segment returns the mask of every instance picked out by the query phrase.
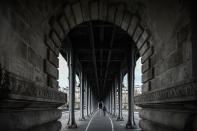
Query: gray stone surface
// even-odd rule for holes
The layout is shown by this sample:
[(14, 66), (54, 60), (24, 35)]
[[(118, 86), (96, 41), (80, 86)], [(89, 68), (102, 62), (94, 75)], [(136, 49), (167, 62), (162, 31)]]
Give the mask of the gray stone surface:
[(71, 5), (67, 5), (64, 10), (65, 15), (69, 24), (69, 26), (71, 29), (76, 25), (74, 16), (72, 12), (72, 10), (70, 6)]
[(45, 62), (45, 72), (49, 75), (57, 79), (58, 79), (59, 75), (58, 74), (58, 69), (54, 66), (47, 60)]
[(61, 111), (57, 110), (45, 110), (41, 111), (29, 111), (21, 112), (23, 111), (14, 112), (10, 112), (2, 113), (1, 111), (0, 116), (1, 116), (0, 119), (1, 124), (0, 129), (3, 130), (13, 131), (16, 130), (16, 131), (20, 130), (24, 130), (32, 127), (36, 125), (40, 125), (51, 121), (54, 121), (60, 118), (61, 116)]
[(132, 17), (131, 18), (131, 13), (130, 15), (127, 11), (124, 15), (123, 20), (121, 26), (122, 29), (126, 31), (127, 31), (130, 24), (129, 24)]
[(82, 14), (81, 5), (80, 3), (75, 3), (77, 4), (72, 5), (72, 7), (76, 20), (77, 24), (79, 24), (83, 22), (83, 18)]
[[(79, 1), (69, 0), (63, 0), (57, 1), (52, 0), (48, 1), (18, 1), (0, 2), (0, 65), (13, 76), (7, 83), (1, 78), (6, 78), (1, 76), (0, 91), (2, 97), (7, 99), (0, 100), (2, 108), (11, 109), (11, 115), (8, 113), (4, 113), (5, 120), (10, 121), (11, 116), (16, 120), (16, 125), (10, 127), (20, 129), (24, 124), (24, 128), (57, 119), (58, 113), (49, 113), (49, 106), (53, 111), (59, 105), (63, 104), (63, 94), (57, 92), (58, 64), (59, 47), (63, 47), (62, 43), (65, 34), (84, 21), (90, 21), (99, 19), (120, 26), (124, 30), (132, 37), (134, 44), (138, 47), (140, 56), (142, 57), (142, 68), (143, 94), (135, 98), (136, 103), (140, 106), (144, 108), (145, 112), (140, 116), (142, 117), (141, 126), (144, 130), (171, 130), (182, 129), (190, 130), (187, 126), (183, 128), (190, 121), (189, 127), (196, 130), (196, 117), (191, 117), (196, 115), (196, 105), (196, 84), (194, 80), (196, 80), (196, 42), (195, 31), (191, 30), (190, 1), (181, 1), (169, 0), (165, 1), (157, 0), (152, 1), (140, 0), (136, 2), (127, 0), (92, 1), (88, 0)], [(125, 46), (124, 35), (116, 46), (119, 48)], [(111, 51), (112, 58), (118, 57), (115, 52)], [(95, 47), (101, 42), (100, 38), (99, 40), (95, 40)], [(11, 107), (21, 111), (23, 112), (14, 112)], [(193, 116), (187, 116), (188, 120), (185, 120), (185, 113)], [(110, 63), (116, 69), (118, 64)], [(25, 120), (33, 121), (31, 126)], [(55, 25), (50, 25), (50, 21), (55, 21)], [(116, 38), (121, 37), (121, 33), (114, 37)], [(43, 113), (39, 113), (41, 107), (44, 111)], [(150, 111), (145, 108), (154, 109), (156, 111)], [(21, 110), (22, 106), (25, 106), (25, 111)], [(108, 56), (105, 50), (104, 57)], [(30, 108), (34, 108), (34, 111), (29, 111)], [(104, 88), (106, 93), (109, 88)], [(179, 109), (179, 113), (173, 111)], [(99, 93), (94, 90), (95, 95)], [(86, 75), (92, 78), (90, 74)], [(121, 4), (125, 5), (124, 9)], [(119, 49), (124, 52), (126, 50)], [(82, 42), (79, 39), (78, 43)], [(144, 32), (141, 36), (142, 30)], [(140, 30), (139, 26), (142, 26)], [(88, 64), (92, 67), (92, 64)]]

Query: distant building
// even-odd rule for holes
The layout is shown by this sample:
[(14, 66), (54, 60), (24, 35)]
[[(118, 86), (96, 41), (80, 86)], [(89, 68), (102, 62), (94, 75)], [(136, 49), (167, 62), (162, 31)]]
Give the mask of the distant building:
[[(75, 108), (78, 109), (80, 108), (80, 89), (79, 84), (77, 87), (76, 85), (75, 92)], [(61, 87), (60, 86), (59, 91), (63, 92), (67, 94), (67, 103), (64, 104), (67, 106), (69, 105), (69, 87)]]
[(135, 85), (134, 92), (134, 96), (136, 96), (142, 94), (141, 85)]
[(123, 86), (122, 91), (122, 109), (128, 109), (128, 89), (127, 88)]
[[(126, 109), (127, 111), (128, 107), (128, 88), (123, 85), (122, 94), (122, 109)], [(136, 96), (142, 93), (141, 90), (141, 86), (139, 85), (135, 85), (134, 92), (134, 96)], [(137, 108), (139, 107), (134, 107)]]

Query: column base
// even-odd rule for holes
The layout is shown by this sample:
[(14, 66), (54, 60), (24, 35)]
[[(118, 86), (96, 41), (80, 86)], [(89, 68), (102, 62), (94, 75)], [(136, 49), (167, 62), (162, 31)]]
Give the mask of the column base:
[(90, 118), (90, 115), (87, 115), (86, 117), (87, 119)]
[(119, 116), (118, 116), (116, 121), (124, 121), (124, 118)]
[(83, 118), (79, 118), (79, 121), (85, 121), (86, 120), (85, 117), (81, 117)]
[(127, 122), (126, 127), (126, 129), (136, 129), (136, 125), (131, 123), (132, 122)]
[(116, 118), (116, 115), (114, 114), (113, 113), (112, 118)]
[(77, 128), (77, 124), (75, 123), (71, 124), (69, 124), (67, 125), (67, 129), (73, 129)]

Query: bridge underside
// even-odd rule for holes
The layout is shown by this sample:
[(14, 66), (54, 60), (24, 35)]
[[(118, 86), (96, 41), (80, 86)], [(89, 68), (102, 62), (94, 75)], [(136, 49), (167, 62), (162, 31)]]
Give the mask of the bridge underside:
[(105, 100), (114, 83), (115, 77), (121, 73), (125, 74), (127, 70), (127, 66), (128, 62), (127, 60), (128, 52), (132, 50), (136, 51), (136, 57), (139, 57), (139, 52), (137, 52), (137, 48), (134, 43), (131, 37), (123, 30), (119, 27), (113, 24), (100, 21), (90, 21), (92, 22), (87, 22), (79, 25), (74, 28), (68, 35), (63, 43), (61, 48), (61, 52), (64, 58), (68, 59), (69, 55), (67, 50), (72, 48), (76, 55), (76, 61), (78, 65), (76, 70), (78, 71), (82, 70), (85, 75), (86, 79), (91, 85), (93, 89), (99, 100)]
[[(103, 0), (85, 0), (81, 1), (73, 0), (51, 0), (29, 1), (18, 0), (16, 1), (1, 1), (0, 4), (0, 112), (0, 130), (27, 130), (38, 125), (58, 120), (61, 116), (61, 111), (56, 109), (67, 101), (67, 96), (69, 96), (69, 115), (68, 128), (76, 128), (77, 124), (75, 120), (74, 104), (75, 98), (75, 90), (76, 84), (75, 79), (76, 73), (80, 79), (80, 120), (85, 120), (85, 115), (91, 115), (96, 109), (99, 102), (103, 103), (106, 107), (109, 113), (119, 121), (123, 120), (122, 117), (122, 86), (123, 76), (128, 72), (128, 119), (125, 127), (130, 128), (136, 128), (133, 120), (134, 105), (141, 106), (140, 115), (141, 119), (139, 125), (144, 131), (172, 131), (189, 130), (193, 131), (197, 130), (197, 119), (196, 106), (197, 94), (196, 90), (197, 66), (197, 56), (195, 16), (196, 14), (192, 12), (191, 1), (182, 0), (152, 1), (141, 0), (137, 1), (123, 0), (108, 0), (107, 2)], [(69, 71), (69, 95), (63, 93), (58, 90), (59, 64), (59, 57), (60, 52), (68, 63)], [(142, 66), (142, 94), (138, 96), (133, 96), (135, 79), (134, 72), (136, 61), (140, 57)]]

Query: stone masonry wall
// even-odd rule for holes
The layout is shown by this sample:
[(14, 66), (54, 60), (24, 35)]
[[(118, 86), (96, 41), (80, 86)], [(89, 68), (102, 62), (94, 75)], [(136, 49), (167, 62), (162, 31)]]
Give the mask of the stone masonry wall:
[[(154, 72), (155, 78), (151, 82), (151, 90), (172, 87), (181, 84), (186, 83), (192, 79), (192, 52), (190, 36), (191, 36), (190, 13), (190, 7), (189, 2), (173, 1), (168, 1), (170, 0), (164, 1), (161, 0), (157, 1), (148, 1), (144, 2), (144, 6), (141, 7), (140, 13), (145, 20), (147, 25), (151, 30), (151, 37), (150, 44), (154, 46), (154, 55), (151, 59), (151, 63), (154, 67)], [(146, 90), (148, 89), (143, 89)]]
[(50, 14), (53, 8), (55, 10), (56, 5), (53, 7), (50, 6), (53, 4), (47, 4), (44, 2), (35, 3), (37, 2), (25, 2), (18, 0), (20, 1), (4, 2), (2, 1), (0, 5), (0, 29), (1, 27), (0, 34), (0, 62), (2, 67), (13, 73), (26, 79), (34, 82), (38, 85), (43, 86), (47, 86), (47, 74), (46, 70), (44, 66), (45, 60), (48, 56), (47, 48), (44, 42), (45, 40), (45, 34), (49, 29), (49, 20)]

